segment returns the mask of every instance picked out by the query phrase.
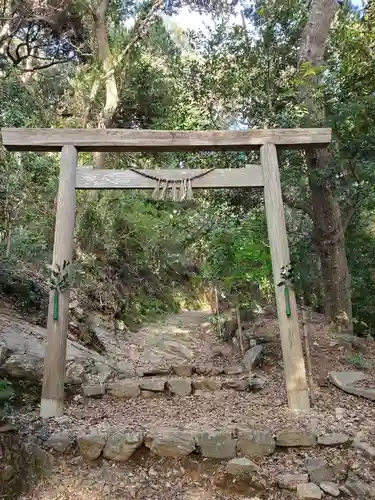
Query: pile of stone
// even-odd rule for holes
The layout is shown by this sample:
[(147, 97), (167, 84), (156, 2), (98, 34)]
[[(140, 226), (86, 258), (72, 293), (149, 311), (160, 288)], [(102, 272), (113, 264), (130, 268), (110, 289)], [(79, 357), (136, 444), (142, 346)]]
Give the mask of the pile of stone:
[[(266, 379), (251, 372), (252, 368), (258, 363), (263, 351), (263, 346), (255, 346), (247, 351), (241, 364), (231, 365), (221, 369), (211, 366), (194, 366), (190, 364), (181, 364), (165, 368), (146, 370), (138, 369), (134, 372), (124, 369), (119, 375), (118, 380), (110, 382), (102, 380), (95, 383), (85, 384), (82, 388), (85, 397), (98, 397), (107, 393), (118, 398), (129, 398), (141, 396), (147, 397), (162, 393), (179, 396), (188, 396), (194, 393), (209, 392), (224, 390), (246, 391), (262, 389), (266, 383)], [(225, 375), (225, 378), (218, 378), (219, 375)], [(168, 376), (171, 372), (173, 376)]]
[(113, 382), (85, 385), (82, 387), (83, 395), (87, 397), (100, 397), (107, 393), (112, 396), (119, 398), (126, 399), (140, 396), (149, 397), (159, 394), (166, 394), (183, 397), (193, 394), (199, 395), (203, 393), (224, 390), (246, 391), (259, 390), (265, 386), (266, 382), (265, 377), (245, 375), (237, 378), (230, 378), (198, 377), (194, 378), (180, 377), (148, 377), (137, 379), (126, 379)]
[[(305, 467), (307, 472), (303, 474), (285, 474), (279, 475), (276, 479), (276, 483), (279, 488), (296, 491), (298, 500), (309, 500), (320, 499), (325, 495), (329, 497), (342, 497), (368, 499), (375, 498), (375, 488), (362, 480), (350, 471), (343, 470), (343, 464), (338, 464), (334, 467), (328, 466), (326, 460), (322, 457), (317, 456), (305, 459)], [(318, 438), (318, 443), (324, 446), (338, 446), (349, 443), (349, 438), (345, 434), (337, 433)], [(344, 481), (339, 481), (344, 477)]]
[[(319, 449), (325, 447), (357, 446), (357, 442), (341, 432), (317, 436), (311, 431), (299, 429), (289, 429), (281, 430), (274, 434), (266, 430), (258, 430), (242, 427), (227, 429), (215, 429), (197, 430), (172, 428), (144, 429), (132, 429), (116, 430), (100, 434), (85, 434), (74, 436), (65, 432), (51, 435), (45, 443), (46, 448), (61, 453), (76, 450), (82, 458), (90, 461), (102, 458), (119, 462), (129, 460), (139, 447), (145, 446), (154, 454), (161, 457), (183, 457), (196, 452), (206, 458), (223, 460), (229, 459), (225, 471), (228, 475), (245, 477), (257, 475), (262, 476), (259, 466), (251, 459), (272, 455), (277, 450), (296, 447)], [(336, 482), (337, 472), (334, 467), (329, 467), (324, 457), (314, 456), (305, 459), (306, 474), (282, 474), (273, 479), (274, 486), (296, 492), (298, 500), (312, 500), (322, 498), (323, 494), (334, 497), (344, 494), (357, 498), (375, 498), (375, 489), (351, 473), (345, 475), (345, 481)]]
[[(244, 427), (234, 427), (226, 429), (210, 429), (193, 431), (188, 429), (169, 428), (126, 430), (121, 431), (117, 429), (103, 434), (88, 434), (75, 436), (68, 432), (63, 432), (52, 434), (45, 443), (48, 448), (61, 453), (78, 445), (78, 450), (83, 457), (92, 460), (101, 457), (119, 460), (128, 460), (135, 450), (143, 444), (157, 455), (174, 457), (188, 455), (196, 451), (206, 458), (225, 459), (233, 458), (239, 455), (249, 457), (261, 457), (273, 454), (277, 448), (304, 447), (350, 445), (351, 439), (345, 434), (332, 434), (318, 437), (311, 431), (298, 429), (282, 430), (275, 434), (266, 430), (260, 430)], [(116, 458), (112, 457), (114, 448), (118, 450)]]

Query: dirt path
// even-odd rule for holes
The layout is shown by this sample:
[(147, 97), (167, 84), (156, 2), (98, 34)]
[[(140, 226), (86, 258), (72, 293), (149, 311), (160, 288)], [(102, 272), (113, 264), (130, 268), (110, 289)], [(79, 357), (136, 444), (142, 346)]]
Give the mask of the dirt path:
[[(265, 345), (265, 357), (263, 365), (256, 370), (268, 380), (266, 386), (259, 392), (220, 391), (182, 397), (157, 396), (150, 399), (138, 398), (121, 400), (105, 396), (101, 399), (79, 399), (68, 406), (66, 417), (59, 421), (40, 422), (37, 409), (24, 415), (23, 420), (32, 428), (44, 433), (72, 430), (82, 433), (136, 428), (175, 427), (193, 429), (213, 428), (243, 425), (258, 429), (266, 429), (274, 432), (282, 428), (307, 428), (319, 434), (345, 432), (353, 439), (358, 433), (375, 446), (375, 403), (344, 393), (323, 380), (327, 370), (352, 370), (349, 357), (338, 345), (334, 346), (320, 317), (312, 325), (312, 356), (314, 371), (315, 406), (308, 412), (290, 412), (287, 406), (280, 345), (277, 332), (273, 342)], [(266, 489), (260, 484), (229, 480), (224, 473), (226, 461), (210, 461), (193, 454), (183, 459), (168, 459), (155, 456), (142, 449), (128, 463), (116, 464), (100, 460), (93, 463), (85, 463), (78, 457), (60, 457), (56, 459), (52, 474), (20, 500), (97, 500), (101, 499), (122, 500), (251, 500), (255, 498), (262, 500), (292, 500), (296, 498), (294, 493), (276, 488), (270, 480)], [(219, 343), (209, 328), (208, 312), (186, 312), (169, 317), (167, 321), (151, 325), (123, 339), (123, 345), (132, 351), (135, 363), (150, 364), (169, 363), (174, 359), (206, 363), (212, 361), (212, 348)], [(305, 473), (304, 460), (306, 456), (323, 456), (331, 466), (342, 462), (347, 470), (352, 470), (370, 484), (375, 484), (375, 470), (372, 463), (352, 447), (314, 450), (296, 449), (253, 460), (270, 479), (284, 473)], [(371, 344), (365, 357), (371, 362), (368, 373), (374, 375), (375, 348)], [(267, 326), (277, 330), (277, 322), (268, 320)]]

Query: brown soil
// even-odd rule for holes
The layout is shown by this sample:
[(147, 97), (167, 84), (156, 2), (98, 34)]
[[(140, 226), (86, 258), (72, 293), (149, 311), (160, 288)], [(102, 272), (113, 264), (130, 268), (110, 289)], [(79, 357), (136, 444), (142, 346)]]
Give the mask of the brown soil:
[[(277, 334), (273, 343), (266, 344), (264, 365), (257, 370), (269, 380), (264, 389), (257, 393), (239, 393), (232, 391), (221, 391), (204, 396), (191, 396), (183, 398), (168, 398), (164, 396), (146, 399), (117, 400), (107, 397), (100, 400), (76, 401), (69, 405), (64, 423), (55, 421), (41, 422), (36, 410), (19, 416), (25, 433), (43, 429), (45, 433), (67, 429), (85, 433), (112, 428), (176, 426), (195, 429), (244, 425), (275, 431), (287, 427), (300, 427), (312, 429), (319, 434), (330, 432), (344, 432), (353, 438), (360, 432), (363, 439), (375, 446), (375, 402), (349, 395), (336, 388), (326, 380), (330, 370), (358, 370), (348, 360), (357, 358), (332, 342), (321, 317), (316, 315), (311, 318), (310, 330), (314, 385), (313, 389), (314, 405), (310, 412), (292, 412), (287, 409), (286, 394), (281, 366), (282, 356)], [(343, 463), (346, 470), (351, 469), (368, 482), (375, 484), (375, 466), (353, 447), (291, 450), (256, 461), (263, 471), (264, 481), (257, 479), (254, 484), (234, 481), (223, 473), (224, 462), (215, 462), (193, 455), (182, 460), (164, 459), (150, 455), (142, 449), (129, 463), (115, 464), (103, 461), (92, 464), (83, 463), (79, 457), (58, 458), (49, 479), (39, 483), (23, 500), (97, 499), (128, 500), (226, 500), (235, 499), (250, 500), (253, 496), (262, 499), (295, 499), (294, 493), (276, 489), (272, 482), (278, 473), (306, 473), (303, 463), (306, 456), (325, 456), (329, 464)], [(364, 370), (375, 383), (375, 343), (369, 343), (364, 358), (367, 366)], [(196, 323), (193, 328), (185, 325), (194, 346), (202, 340), (202, 331)], [(208, 362), (207, 348), (201, 350), (201, 362)], [(263, 327), (277, 327), (274, 320), (267, 320)]]

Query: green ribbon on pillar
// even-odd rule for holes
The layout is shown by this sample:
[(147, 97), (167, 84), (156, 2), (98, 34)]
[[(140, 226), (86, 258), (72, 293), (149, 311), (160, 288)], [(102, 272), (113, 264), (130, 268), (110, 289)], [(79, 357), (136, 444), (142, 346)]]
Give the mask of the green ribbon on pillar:
[(53, 320), (56, 321), (59, 319), (59, 294), (58, 290), (56, 290), (54, 291), (53, 302)]
[(285, 312), (287, 317), (291, 316), (290, 292), (290, 290), (294, 281), (294, 270), (293, 265), (289, 264), (282, 267), (280, 273), (282, 279), (278, 284), (279, 287), (284, 286), (285, 308)]
[(69, 261), (64, 260), (62, 266), (55, 264), (55, 270), (52, 266), (48, 266), (51, 271), (50, 284), (49, 282), (50, 288), (54, 292), (53, 297), (53, 320), (58, 322), (59, 318), (59, 301), (60, 293), (67, 289), (69, 285)]
[(289, 287), (286, 285), (284, 285), (284, 291), (286, 306), (286, 313), (287, 317), (290, 317), (291, 315), (290, 296), (289, 295)]

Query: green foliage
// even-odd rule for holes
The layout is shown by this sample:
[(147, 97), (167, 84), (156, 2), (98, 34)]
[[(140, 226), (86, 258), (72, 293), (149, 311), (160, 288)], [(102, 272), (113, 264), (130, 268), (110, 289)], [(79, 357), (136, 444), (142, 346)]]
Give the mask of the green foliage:
[(272, 270), (269, 249), (267, 244), (266, 229), (264, 215), (258, 212), (251, 215), (239, 214), (228, 208), (223, 207), (213, 215), (215, 220), (211, 220), (211, 226), (205, 235), (207, 252), (202, 271), (202, 276), (204, 280), (218, 284), (221, 290), (232, 298), (233, 304), (244, 305), (252, 305), (254, 301), (254, 284), (259, 287), (264, 296), (269, 296), (271, 290)]
[(12, 385), (8, 380), (4, 379), (0, 379), (0, 422), (6, 419), (10, 412), (12, 403), (15, 397), (15, 392)]
[[(333, 128), (332, 163), (322, 174), (334, 188), (343, 216), (352, 281), (353, 307), (356, 330), (374, 333), (375, 311), (372, 298), (375, 294), (374, 237), (375, 75), (375, 32), (372, 14), (362, 18), (347, 5), (341, 8), (328, 45), (324, 67), (313, 68), (306, 64), (298, 66), (298, 41), (308, 14), (305, 1), (257, 0), (244, 10), (244, 23), (228, 23), (228, 9), (222, 9), (225, 2), (188, 1), (192, 7), (211, 11), (217, 22), (205, 34), (194, 31), (183, 33), (179, 27), (167, 27), (161, 18), (155, 19), (147, 34), (137, 41), (115, 70), (119, 102), (112, 121), (113, 127), (160, 129), (220, 129), (252, 127), (291, 127), (309, 124), (309, 111), (300, 102), (299, 89), (303, 84), (326, 111), (326, 125)], [(261, 193), (242, 189), (198, 193), (190, 205), (150, 201), (144, 194), (123, 192), (104, 192), (95, 197), (87, 193), (78, 193), (74, 286), (85, 306), (123, 320), (132, 327), (149, 318), (175, 310), (181, 305), (198, 303), (203, 285), (213, 281), (234, 303), (245, 306), (253, 302), (257, 286), (268, 301), (272, 295), (271, 265)], [(45, 311), (45, 276), (40, 272), (51, 260), (59, 156), (0, 152), (0, 253), (7, 255), (0, 283), (1, 294), (10, 296), (22, 310), (34, 311), (40, 301)], [(32, 73), (32, 78), (26, 79), (21, 66), (13, 67), (8, 60), (0, 80), (0, 126), (35, 127), (81, 127), (92, 85), (103, 72), (97, 56), (97, 41), (88, 34), (93, 32), (91, 10), (79, 0), (73, 3), (76, 24), (83, 27), (81, 39), (79, 33), (56, 31), (46, 40), (45, 57), (58, 45), (76, 52), (73, 61)], [(297, 291), (310, 306), (322, 310), (322, 280), (309, 211), (286, 209), (292, 260), (298, 275)], [(107, 168), (179, 168), (181, 162), (188, 168), (237, 168), (260, 160), (257, 152), (202, 153), (198, 154), (177, 152), (168, 154), (107, 154)], [(133, 16), (143, 19), (150, 6), (149, 2), (116, 2), (110, 3), (106, 18), (111, 52), (114, 61), (134, 37)], [(311, 201), (305, 162), (300, 152), (282, 152), (280, 158), (283, 191), (308, 207)], [(96, 127), (105, 101), (105, 85), (101, 85), (94, 99), (88, 119), (90, 127)], [(92, 164), (92, 154), (81, 153), (79, 161)], [(173, 2), (172, 9), (178, 9), (182, 2)], [(24, 270), (32, 270), (34, 279)]]
[(364, 212), (362, 217), (356, 217), (349, 229), (347, 241), (349, 266), (351, 270), (352, 280), (353, 316), (358, 319), (354, 323), (354, 329), (360, 334), (366, 333), (375, 334), (375, 306), (373, 298), (375, 294), (375, 264), (374, 260), (375, 246), (375, 239), (373, 229), (374, 220), (373, 216)]
[(0, 398), (1, 402), (7, 401), (11, 401), (14, 398), (15, 394), (12, 385), (8, 380), (4, 379), (0, 379)]
[(356, 353), (354, 354), (349, 354), (346, 356), (346, 360), (356, 368), (359, 369), (368, 369), (371, 367), (370, 366), (369, 362), (365, 359), (363, 354), (361, 353)]
[(181, 299), (176, 290), (188, 294), (194, 292), (189, 280), (189, 273), (181, 258), (185, 252), (186, 233), (182, 231), (184, 214), (179, 218), (179, 208), (171, 209), (170, 205), (155, 204), (142, 195), (135, 193), (106, 193), (95, 203), (87, 204), (87, 198), (84, 194), (80, 200), (81, 214), (77, 222), (77, 236), (80, 242), (80, 282), (90, 299), (92, 305), (123, 321), (130, 327), (158, 314), (177, 310)]

